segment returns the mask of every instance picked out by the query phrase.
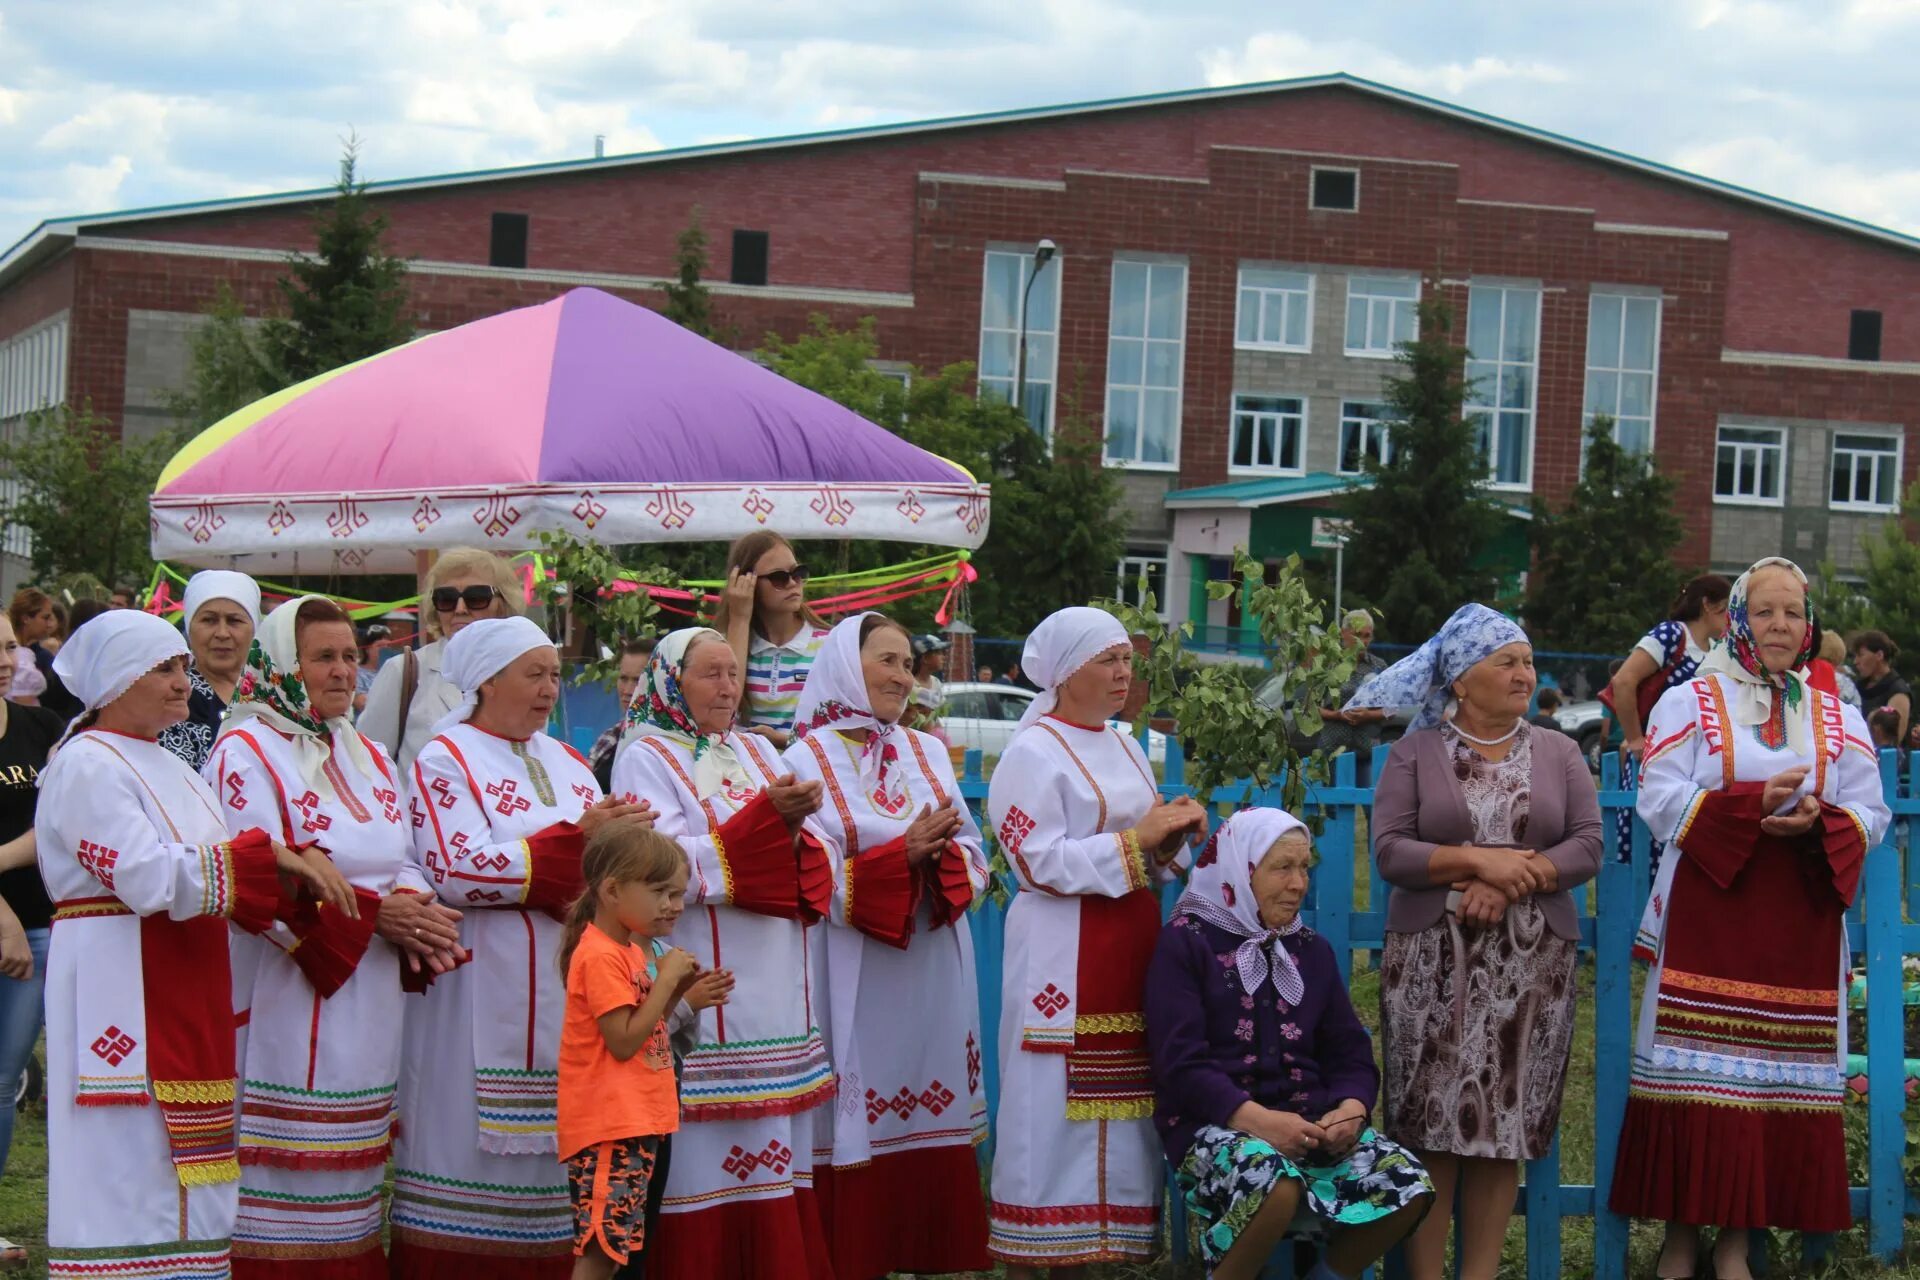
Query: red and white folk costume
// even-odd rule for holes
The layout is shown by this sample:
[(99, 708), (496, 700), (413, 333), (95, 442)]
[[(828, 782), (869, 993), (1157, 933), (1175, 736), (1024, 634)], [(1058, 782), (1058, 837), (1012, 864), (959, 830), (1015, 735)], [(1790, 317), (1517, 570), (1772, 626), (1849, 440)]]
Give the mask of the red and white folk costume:
[(411, 831), (393, 766), (381, 748), (361, 738), (345, 718), (322, 723), (314, 716), (298, 675), (294, 620), (304, 596), (284, 603), (264, 620), (225, 725), (204, 769), (232, 832), (260, 826), (288, 847), (319, 846), (356, 891), (361, 917), (356, 921), (329, 907), (311, 908), (288, 927), (234, 941), (236, 970), (248, 976), (251, 992), (242, 1044), (239, 1214), (234, 1233), (234, 1273), (239, 1278), (310, 1276), (327, 1280), (380, 1280), (387, 1272), (381, 1243), (382, 1195), (400, 1059), (403, 1008), (398, 951), (373, 934), (381, 899), (398, 887), (427, 895), (431, 888), (412, 859)]
[(557, 1062), (565, 988), (555, 962), (565, 910), (582, 890), (580, 815), (603, 798), (584, 757), (541, 731), (524, 740), (503, 738), (466, 722), (478, 687), (527, 653), (552, 643), (538, 627), (522, 617), (472, 622), (446, 644), (443, 669), (469, 697), (414, 760), (409, 801), (415, 855), (439, 899), (463, 912), (460, 941), (473, 961), (433, 981), (421, 999), (409, 1001), (399, 1091), (400, 1131), (396, 1143), (392, 1210), (392, 1274), (399, 1280), (484, 1280), (569, 1275), (572, 1264), (572, 1211), (557, 1148)]
[[(40, 871), (57, 906), (46, 979), (49, 1155), (48, 1274), (54, 1277), (140, 1277), (144, 1280), (211, 1280), (229, 1275), (229, 1243), (237, 1206), (235, 994), (229, 955), (229, 922), (254, 933), (269, 928), (283, 904), (270, 841), (259, 829), (231, 838), (210, 790), (186, 763), (153, 741), (93, 729), (73, 734), (42, 774), (36, 825)], [(123, 611), (104, 615), (75, 633), (55, 660), (57, 673), (91, 711), (110, 703), (156, 666), (187, 652), (178, 631), (151, 614)]]
[(817, 838), (804, 834), (798, 845), (764, 791), (785, 771), (775, 750), (756, 734), (702, 734), (692, 719), (678, 684), (686, 653), (695, 637), (719, 633), (687, 627), (661, 639), (630, 715), (633, 725), (612, 772), (614, 794), (651, 803), (658, 813), (655, 829), (679, 842), (692, 866), (684, 912), (670, 940), (708, 968), (730, 969), (738, 980), (729, 1003), (699, 1012), (693, 1050), (684, 1057), (680, 1118), (656, 1231), (648, 1239), (649, 1273), (656, 1280), (751, 1280), (774, 1276), (831, 1280), (832, 1271), (813, 1190), (813, 1135), (835, 1088), (820, 1029), (811, 925), (829, 910), (832, 870)]
[(1129, 834), (1157, 800), (1157, 789), (1140, 745), (1113, 726), (1078, 726), (1051, 714), (1058, 686), (1108, 648), (1129, 641), (1121, 623), (1097, 609), (1067, 609), (1053, 615), (1028, 637), (1022, 668), (1051, 692), (1036, 700), (995, 769), (986, 810), (1020, 888), (1006, 916), (1000, 1051), (1001, 1068), (990, 1208), (990, 1251), (1004, 1261), (1044, 1267), (1147, 1257), (1156, 1252), (1164, 1156), (1150, 1121), (1153, 1102), (1143, 1015), (1145, 975), (1162, 923), (1154, 883), (1168, 874)]
[[(829, 1048), (838, 1082), (838, 1102), (816, 1139), (816, 1182), (836, 1272), (843, 1278), (989, 1270), (975, 1146), (987, 1133), (975, 964), (967, 911), (989, 880), (980, 833), (962, 799), (944, 743), (873, 716), (862, 670), (859, 614), (837, 624), (820, 649), (794, 720), (800, 739), (785, 752), (785, 764), (799, 779), (823, 781), (826, 801), (814, 821), (833, 863), (832, 925), (823, 931)], [(952, 799), (964, 824), (937, 862), (908, 867), (904, 833), (925, 806), (940, 808)], [(871, 732), (864, 744), (845, 735), (862, 728)]]
[[(1734, 586), (1728, 639), (1710, 654), (1697, 678), (1664, 694), (1650, 718), (1638, 809), (1654, 837), (1670, 844), (1635, 942), (1636, 954), (1652, 963), (1642, 1006), (1610, 1207), (1622, 1214), (1704, 1225), (1836, 1231), (1851, 1223), (1841, 1107), (1844, 1088), (1845, 909), (1855, 894), (1866, 852), (1883, 838), (1890, 821), (1868, 732), (1858, 712), (1794, 674), (1782, 684), (1764, 675), (1746, 616), (1746, 590), (1753, 573), (1770, 565), (1800, 571), (1784, 560), (1758, 564)], [(1811, 768), (1803, 791), (1821, 802), (1812, 830), (1794, 838), (1761, 831), (1766, 780), (1801, 764)]]

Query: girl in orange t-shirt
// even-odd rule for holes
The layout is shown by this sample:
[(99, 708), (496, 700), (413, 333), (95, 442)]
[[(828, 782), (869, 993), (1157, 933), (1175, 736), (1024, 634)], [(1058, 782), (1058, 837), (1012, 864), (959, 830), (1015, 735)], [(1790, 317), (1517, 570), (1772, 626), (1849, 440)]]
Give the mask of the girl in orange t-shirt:
[(681, 999), (696, 1009), (724, 1002), (732, 981), (726, 971), (701, 972), (692, 954), (661, 944), (681, 914), (689, 870), (685, 854), (674, 841), (647, 828), (608, 825), (587, 842), (581, 863), (587, 889), (570, 910), (559, 957), (567, 992), (558, 1068), (558, 1149), (567, 1168), (576, 1229), (572, 1280), (606, 1280), (644, 1246), (647, 1194), (661, 1142), (678, 1128), (678, 1094), (666, 1020)]

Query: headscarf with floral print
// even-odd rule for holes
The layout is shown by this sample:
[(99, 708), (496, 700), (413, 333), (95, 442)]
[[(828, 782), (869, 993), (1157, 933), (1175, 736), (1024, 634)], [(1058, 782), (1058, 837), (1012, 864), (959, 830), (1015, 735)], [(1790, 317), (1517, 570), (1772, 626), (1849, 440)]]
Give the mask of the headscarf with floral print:
[(740, 776), (742, 771), (737, 753), (727, 741), (728, 731), (716, 734), (703, 731), (693, 717), (680, 684), (686, 656), (695, 639), (705, 636), (726, 644), (724, 636), (709, 627), (690, 627), (673, 631), (659, 640), (626, 717), (639, 738), (656, 733), (690, 746), (694, 768), (693, 779), (697, 798), (704, 799), (722, 789), (729, 779)]
[(1768, 671), (1759, 653), (1747, 607), (1753, 578), (1763, 570), (1776, 569), (1789, 573), (1806, 594), (1807, 576), (1794, 562), (1780, 557), (1767, 557), (1755, 563), (1734, 583), (1729, 602), (1729, 630), (1700, 664), (1700, 675), (1712, 671), (1723, 674), (1733, 696), (1727, 711), (1736, 724), (1760, 727), (1763, 738), (1774, 737), (1800, 756), (1811, 752), (1812, 732), (1808, 687), (1802, 669), (1813, 655), (1815, 611), (1810, 594), (1805, 601), (1806, 634), (1788, 672), (1777, 674)]
[(796, 738), (820, 731), (869, 731), (857, 755), (862, 784), (885, 807), (890, 809), (903, 794), (904, 772), (896, 767), (899, 757), (898, 722), (882, 722), (871, 709), (861, 651), (863, 620), (878, 613), (861, 613), (840, 621), (825, 638), (811, 667), (796, 708), (794, 727)]
[(357, 775), (377, 782), (381, 776), (364, 741), (346, 715), (323, 721), (316, 715), (299, 671), (296, 622), (300, 606), (326, 597), (302, 596), (286, 601), (267, 615), (258, 629), (221, 731), (223, 736), (244, 727), (249, 720), (258, 719), (292, 740), (303, 783), (326, 800), (337, 794), (326, 772), (334, 740), (341, 744)]
[(1186, 890), (1174, 910), (1202, 919), (1241, 940), (1233, 956), (1243, 991), (1251, 997), (1269, 977), (1283, 1000), (1296, 1007), (1305, 997), (1304, 979), (1294, 958), (1278, 940), (1298, 932), (1303, 923), (1297, 914), (1286, 926), (1275, 929), (1263, 923), (1251, 881), (1253, 871), (1277, 841), (1296, 832), (1310, 836), (1304, 823), (1284, 810), (1264, 807), (1239, 810), (1218, 829), (1195, 861)]

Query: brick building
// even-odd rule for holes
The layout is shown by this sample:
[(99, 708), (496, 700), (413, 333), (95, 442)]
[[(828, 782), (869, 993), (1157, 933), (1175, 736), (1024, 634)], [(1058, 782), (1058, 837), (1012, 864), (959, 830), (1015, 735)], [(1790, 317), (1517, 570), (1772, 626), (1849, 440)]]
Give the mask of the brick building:
[[(1520, 563), (1530, 505), (1562, 499), (1577, 476), (1582, 421), (1602, 410), (1679, 480), (1685, 562), (1734, 569), (1770, 552), (1855, 566), (1862, 534), (1884, 518), (1917, 465), (1908, 446), (1920, 414), (1920, 240), (1344, 75), (373, 185), (395, 251), (409, 257), (416, 324), (437, 330), (588, 283), (657, 307), (677, 236), (697, 206), (714, 243), (716, 310), (743, 335), (798, 331), (815, 312), (842, 323), (873, 315), (886, 360), (929, 366), (977, 360), (984, 391), (1011, 397), (1017, 378), (1037, 427), (1070, 412), (1104, 435), (1109, 463), (1122, 471), (1132, 524), (1125, 579), (1147, 570), (1174, 616), (1227, 622), (1200, 589), (1236, 543), (1270, 559), (1309, 549), (1312, 516), (1332, 513), (1363, 452), (1392, 447), (1379, 390), (1421, 295), (1444, 293), (1474, 357), (1490, 480), (1517, 516), (1506, 554)], [(165, 392), (183, 380), (190, 333), (224, 281), (252, 308), (268, 307), (284, 254), (309, 244), (312, 191), (48, 221), (0, 258), (0, 423), (48, 402), (85, 403), (135, 435), (166, 421)], [(1035, 269), (1042, 239), (1057, 251)]]

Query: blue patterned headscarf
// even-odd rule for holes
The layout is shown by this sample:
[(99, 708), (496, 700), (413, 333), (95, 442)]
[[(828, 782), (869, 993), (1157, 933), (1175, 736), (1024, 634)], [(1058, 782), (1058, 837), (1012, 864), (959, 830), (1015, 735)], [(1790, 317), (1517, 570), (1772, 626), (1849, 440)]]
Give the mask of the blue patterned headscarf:
[(1451, 697), (1451, 686), (1463, 673), (1498, 650), (1514, 643), (1530, 643), (1518, 623), (1478, 603), (1461, 606), (1434, 636), (1413, 653), (1364, 681), (1345, 708), (1419, 708), (1409, 732), (1440, 725)]

